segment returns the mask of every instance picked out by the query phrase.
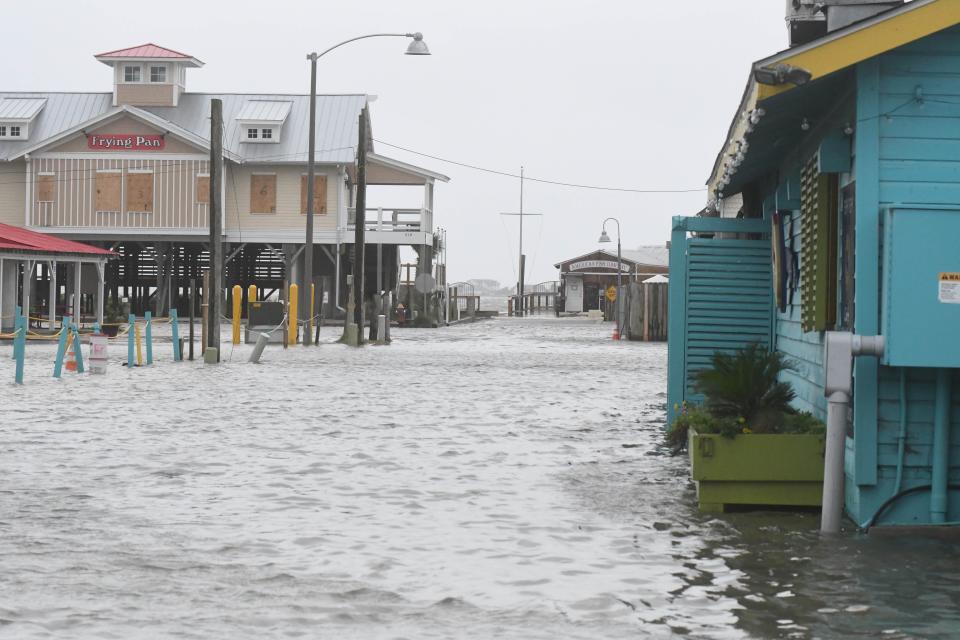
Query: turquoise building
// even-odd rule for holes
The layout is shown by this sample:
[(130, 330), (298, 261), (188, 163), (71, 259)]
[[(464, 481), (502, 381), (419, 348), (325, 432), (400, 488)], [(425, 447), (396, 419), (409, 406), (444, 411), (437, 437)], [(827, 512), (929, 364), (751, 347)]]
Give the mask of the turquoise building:
[(960, 522), (960, 371), (960, 255), (960, 0), (914, 0), (905, 4), (883, 2), (861, 20), (836, 27), (828, 5), (821, 34), (754, 64), (743, 97), (709, 178), (710, 204), (698, 216), (674, 218), (671, 251), (669, 414), (681, 400), (696, 400), (689, 379), (718, 350), (731, 350), (757, 340), (788, 355), (798, 367), (786, 376), (797, 392), (796, 407), (825, 419), (823, 344), (825, 331), (848, 331), (885, 337), (884, 357), (855, 359), (845, 462), (845, 514), (858, 526), (953, 524)]

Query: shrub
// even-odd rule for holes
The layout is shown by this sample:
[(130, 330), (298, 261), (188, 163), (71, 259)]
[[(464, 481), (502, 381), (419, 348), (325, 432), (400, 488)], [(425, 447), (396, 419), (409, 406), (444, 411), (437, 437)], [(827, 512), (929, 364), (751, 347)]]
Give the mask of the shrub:
[(793, 364), (778, 352), (770, 352), (761, 345), (754, 343), (732, 354), (716, 352), (712, 359), (712, 367), (697, 373), (695, 389), (704, 395), (705, 401), (702, 406), (684, 404), (676, 408), (679, 413), (665, 435), (667, 444), (675, 454), (686, 449), (689, 429), (705, 434), (718, 434), (730, 438), (742, 433), (821, 434), (825, 432), (825, 425), (809, 413), (798, 412), (789, 405), (796, 395), (789, 383), (778, 380), (780, 372), (794, 369)]
[(794, 369), (794, 365), (779, 352), (771, 352), (757, 342), (730, 354), (718, 351), (713, 354), (711, 367), (696, 374), (695, 390), (705, 395), (705, 408), (716, 417), (742, 417), (757, 432), (765, 431), (779, 421), (783, 414), (791, 411), (790, 403), (795, 397), (795, 393), (789, 384), (778, 379), (781, 372)]

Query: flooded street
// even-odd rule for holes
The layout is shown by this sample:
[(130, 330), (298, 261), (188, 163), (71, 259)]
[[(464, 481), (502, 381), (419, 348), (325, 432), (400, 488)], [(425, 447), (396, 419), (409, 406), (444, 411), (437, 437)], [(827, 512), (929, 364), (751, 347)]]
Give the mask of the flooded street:
[[(231, 348), (225, 326), (223, 366), (171, 362), (169, 341), (156, 346), (154, 367), (126, 371), (124, 343), (113, 344), (108, 375), (51, 377), (54, 346), (28, 344), (26, 385), (14, 387), (9, 344), (0, 345), (0, 637), (21, 638), (565, 638), (705, 637), (710, 638), (954, 638), (960, 626), (960, 550), (949, 542), (852, 534), (825, 543), (817, 534), (817, 514), (755, 512), (716, 516), (698, 514), (685, 458), (668, 456), (660, 445), (665, 403), (666, 344), (612, 343), (609, 324), (549, 319), (496, 319), (437, 331), (398, 330), (390, 347), (269, 347), (260, 366), (246, 364), (247, 345)], [(339, 331), (327, 326), (320, 339), (331, 342)]]

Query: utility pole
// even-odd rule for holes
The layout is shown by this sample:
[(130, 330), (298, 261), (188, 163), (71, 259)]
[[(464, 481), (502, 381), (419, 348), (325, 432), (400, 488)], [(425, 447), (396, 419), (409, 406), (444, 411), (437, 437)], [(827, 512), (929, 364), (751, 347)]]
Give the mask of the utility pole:
[(502, 213), (499, 215), (514, 216), (519, 216), (519, 268), (517, 288), (517, 305), (514, 310), (514, 314), (524, 315), (524, 304), (523, 297), (525, 282), (525, 256), (523, 252), (523, 220), (525, 216), (542, 216), (542, 214), (536, 213), (525, 213), (523, 209), (524, 173), (524, 166), (520, 167), (520, 207), (518, 213)]
[(353, 274), (353, 287), (355, 305), (354, 314), (354, 321), (357, 325), (358, 337), (358, 343), (363, 343), (364, 319), (365, 289), (364, 285), (365, 275), (364, 271), (365, 259), (365, 218), (366, 196), (366, 180), (365, 176), (367, 136), (366, 126), (367, 114), (367, 106), (362, 109), (359, 118), (359, 133), (357, 159), (357, 169), (355, 211), (355, 226)]
[(222, 150), (223, 128), (222, 99), (211, 99), (211, 112), (209, 220), (210, 237), (209, 250), (209, 291), (203, 291), (208, 307), (207, 328), (208, 346), (216, 349), (216, 361), (220, 362), (220, 301), (222, 289), (223, 265), (222, 238), (222, 210), (223, 204), (221, 196), (223, 180), (223, 154)]
[[(311, 290), (313, 279), (313, 260), (315, 196), (314, 192), (315, 174), (315, 143), (316, 111), (316, 72), (318, 55), (314, 52), (307, 56), (311, 63), (311, 85), (309, 107), (309, 127), (306, 210), (306, 230), (304, 264), (304, 275), (302, 279), (301, 298), (308, 304), (300, 304), (301, 308), (307, 309), (305, 318), (312, 318), (313, 314)], [(311, 346), (312, 337), (309, 324), (304, 327), (303, 342), (304, 346)]]

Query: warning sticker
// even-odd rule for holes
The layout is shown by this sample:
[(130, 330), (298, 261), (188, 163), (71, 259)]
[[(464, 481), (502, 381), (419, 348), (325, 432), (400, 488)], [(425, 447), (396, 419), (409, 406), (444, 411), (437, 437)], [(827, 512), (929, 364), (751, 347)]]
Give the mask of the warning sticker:
[(941, 303), (954, 304), (960, 304), (960, 273), (948, 273), (944, 272), (939, 274), (939, 281), (938, 298)]

